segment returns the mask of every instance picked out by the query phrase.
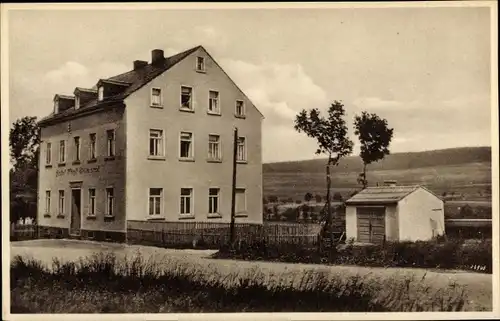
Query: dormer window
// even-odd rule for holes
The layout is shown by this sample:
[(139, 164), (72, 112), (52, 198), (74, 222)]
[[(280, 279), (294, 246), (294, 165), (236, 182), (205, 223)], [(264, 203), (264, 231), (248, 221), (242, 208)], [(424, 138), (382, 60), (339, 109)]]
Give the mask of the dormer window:
[(80, 98), (77, 94), (77, 96), (75, 96), (75, 109), (79, 109), (80, 107)]
[(73, 96), (64, 95), (60, 94), (56, 94), (53, 100), (54, 102), (54, 113), (57, 114), (63, 112), (64, 112), (70, 108), (74, 107), (75, 101), (75, 97)]
[(205, 58), (203, 57), (197, 57), (196, 64), (196, 70), (202, 72), (206, 71), (205, 70)]
[(85, 106), (85, 104), (86, 104), (92, 100), (96, 99), (98, 95), (98, 91), (94, 89), (90, 89), (86, 88), (76, 87), (74, 91), (74, 99), (75, 109), (79, 109)]
[(114, 97), (124, 92), (125, 89), (131, 85), (130, 83), (117, 80), (109, 79), (100, 79), (97, 84), (98, 92), (98, 101), (103, 101), (105, 97), (106, 99)]
[(100, 86), (98, 89), (98, 101), (102, 101), (104, 97), (104, 86)]

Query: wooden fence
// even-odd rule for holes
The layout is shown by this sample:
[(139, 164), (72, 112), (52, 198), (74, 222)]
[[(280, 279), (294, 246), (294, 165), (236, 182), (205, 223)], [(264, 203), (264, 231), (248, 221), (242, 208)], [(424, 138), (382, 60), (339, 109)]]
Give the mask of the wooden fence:
[(13, 241), (18, 241), (25, 240), (34, 239), (38, 238), (37, 227), (37, 225), (33, 224), (23, 224), (11, 223), (10, 240)]
[[(230, 223), (191, 222), (172, 222), (128, 221), (127, 225), (127, 238), (129, 243), (138, 244), (144, 244), (173, 247), (189, 247), (216, 248), (228, 242), (230, 238)], [(235, 237), (238, 242), (245, 242), (264, 241), (271, 244), (284, 243), (301, 244), (307, 246), (313, 246), (317, 245), (320, 228), (319, 224), (277, 223), (268, 222), (262, 225), (242, 223), (235, 224)]]

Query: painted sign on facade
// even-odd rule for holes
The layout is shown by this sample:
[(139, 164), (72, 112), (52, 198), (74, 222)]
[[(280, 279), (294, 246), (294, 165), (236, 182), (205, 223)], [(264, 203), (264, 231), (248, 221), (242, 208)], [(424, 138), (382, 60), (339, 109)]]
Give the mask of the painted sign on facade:
[(100, 166), (96, 166), (88, 168), (84, 167), (73, 168), (63, 169), (58, 169), (56, 172), (56, 177), (58, 177), (66, 175), (74, 175), (72, 176), (79, 174), (87, 174), (98, 173), (100, 170)]

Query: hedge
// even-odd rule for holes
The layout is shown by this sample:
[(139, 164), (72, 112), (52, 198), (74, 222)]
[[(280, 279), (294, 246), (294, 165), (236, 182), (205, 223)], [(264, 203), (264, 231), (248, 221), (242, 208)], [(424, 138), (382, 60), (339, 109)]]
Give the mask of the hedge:
[(263, 242), (243, 243), (236, 247), (224, 246), (212, 257), (217, 258), (228, 258), (246, 260), (261, 260), (298, 263), (329, 264), (337, 265), (341, 264), (350, 265), (388, 267), (407, 267), (453, 269), (473, 270), (492, 274), (492, 239), (487, 239), (474, 242), (466, 242), (462, 240), (403, 242), (387, 242), (382, 245), (356, 245), (352, 244), (340, 245), (327, 250), (320, 250), (316, 248), (305, 247), (295, 244), (267, 244)]

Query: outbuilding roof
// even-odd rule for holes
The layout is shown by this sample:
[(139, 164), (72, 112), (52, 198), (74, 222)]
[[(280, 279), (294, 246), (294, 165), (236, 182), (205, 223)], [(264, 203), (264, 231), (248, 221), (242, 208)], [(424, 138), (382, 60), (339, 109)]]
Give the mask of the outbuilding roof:
[(407, 195), (422, 187), (417, 185), (412, 186), (390, 186), (372, 187), (368, 187), (364, 189), (346, 201), (346, 205), (377, 204), (395, 204), (407, 196)]

